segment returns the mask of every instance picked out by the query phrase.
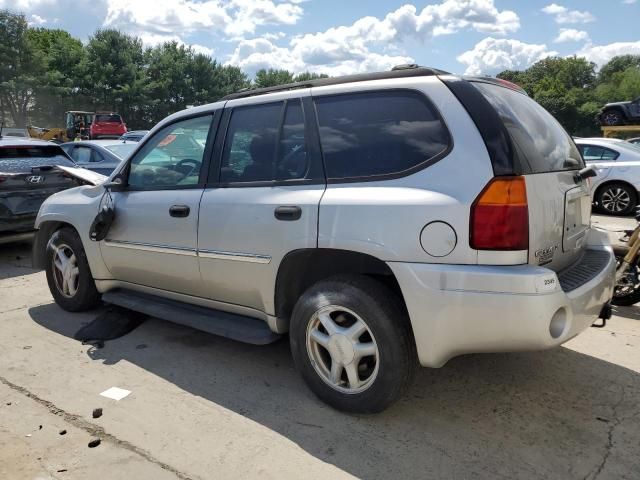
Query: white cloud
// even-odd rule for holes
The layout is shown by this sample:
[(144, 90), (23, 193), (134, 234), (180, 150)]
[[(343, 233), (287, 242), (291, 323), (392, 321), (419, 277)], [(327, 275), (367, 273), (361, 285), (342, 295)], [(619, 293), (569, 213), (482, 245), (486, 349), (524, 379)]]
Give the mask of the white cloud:
[(557, 43), (586, 41), (589, 40), (589, 36), (587, 32), (581, 30), (561, 28), (558, 35), (553, 42)]
[(553, 3), (543, 8), (542, 12), (553, 16), (557, 24), (567, 24), (586, 23), (595, 21), (595, 16), (591, 13), (587, 11), (570, 10), (566, 7)]
[(42, 25), (46, 23), (47, 23), (47, 19), (35, 14), (32, 14), (28, 23), (30, 26), (37, 25)]
[(409, 38), (421, 40), (465, 30), (472, 30), (500, 35), (515, 31), (520, 27), (519, 18), (515, 12), (507, 10), (499, 11), (492, 0), (444, 0), (438, 4), (428, 5), (419, 12), (414, 5), (407, 4), (389, 13), (382, 19), (371, 16), (361, 18), (350, 25), (333, 27), (323, 32), (305, 34), (292, 38), (287, 46), (278, 46), (265, 37), (240, 41), (228, 62), (240, 66), (251, 74), (261, 68), (285, 68), (298, 72), (304, 71), (321, 72), (333, 75), (387, 69), (396, 64), (412, 62), (412, 58), (404, 54), (398, 47), (404, 40)]
[(632, 5), (636, 3), (638, 1), (636, 0), (623, 0), (622, 4)]
[(518, 70), (523, 69), (540, 60), (549, 56), (557, 55), (557, 52), (548, 50), (546, 44), (529, 44), (513, 39), (499, 39), (488, 37), (477, 43), (472, 50), (467, 51), (458, 56), (457, 60), (466, 66), (465, 75), (492, 75), (506, 69)]
[(588, 60), (594, 62), (598, 67), (602, 67), (606, 63), (615, 56), (629, 54), (640, 55), (640, 41), (634, 42), (617, 42), (605, 45), (598, 45), (588, 44), (575, 54), (584, 57)]
[(107, 0), (107, 14), (104, 22), (104, 26), (120, 28), (129, 31), (144, 31), (153, 33), (174, 34), (199, 31), (216, 31), (235, 36), (254, 32), (257, 26), (283, 24), (289, 25), (295, 24), (304, 11), (300, 6), (289, 1), (275, 3), (271, 0), (232, 0), (225, 2), (218, 0), (195, 1), (194, 0)]
[(55, 3), (55, 0), (0, 0), (0, 8), (9, 8), (14, 11), (29, 11), (40, 6)]

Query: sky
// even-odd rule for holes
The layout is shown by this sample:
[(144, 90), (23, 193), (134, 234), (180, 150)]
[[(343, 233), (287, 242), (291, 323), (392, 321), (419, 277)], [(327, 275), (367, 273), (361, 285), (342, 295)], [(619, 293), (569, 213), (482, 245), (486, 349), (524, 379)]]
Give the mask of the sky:
[(385, 70), (402, 63), (415, 63), (460, 74), (493, 75), (505, 69), (523, 69), (549, 55), (580, 55), (600, 66), (615, 55), (631, 53), (640, 54), (640, 0), (540, 0), (430, 0), (426, 1), (394, 0), (44, 0), (0, 0), (0, 7), (24, 13), (32, 26), (64, 29), (85, 42), (98, 28), (114, 28), (139, 36), (146, 45), (152, 46), (170, 40), (192, 46), (194, 50), (210, 55), (221, 63), (239, 66), (251, 76), (261, 68), (287, 69), (296, 73), (307, 71), (335, 75)]

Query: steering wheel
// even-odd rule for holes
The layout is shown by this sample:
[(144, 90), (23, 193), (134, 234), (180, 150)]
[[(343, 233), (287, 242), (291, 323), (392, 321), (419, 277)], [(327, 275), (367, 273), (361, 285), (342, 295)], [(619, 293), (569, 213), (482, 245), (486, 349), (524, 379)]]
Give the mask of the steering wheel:
[(187, 158), (181, 160), (175, 165), (174, 169), (179, 172), (182, 173), (181, 167), (184, 165), (191, 165), (191, 169), (185, 174), (184, 173), (184, 178), (188, 177), (195, 171), (200, 169), (201, 164), (202, 163), (194, 159)]

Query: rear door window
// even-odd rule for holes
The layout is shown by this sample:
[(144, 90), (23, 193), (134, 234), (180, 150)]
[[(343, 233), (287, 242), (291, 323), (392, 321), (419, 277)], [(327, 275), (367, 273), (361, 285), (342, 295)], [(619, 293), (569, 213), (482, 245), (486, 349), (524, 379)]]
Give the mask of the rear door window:
[(579, 148), (582, 154), (585, 161), (610, 161), (614, 160), (618, 157), (618, 153), (610, 149), (604, 147), (592, 145), (580, 145)]
[(510, 136), (517, 162), (524, 173), (541, 173), (579, 169), (584, 166), (580, 153), (569, 135), (551, 114), (529, 97), (511, 89), (488, 83), (474, 82), (475, 86), (480, 90), (501, 118)]
[(279, 182), (305, 179), (309, 172), (310, 163), (307, 151), (304, 116), (300, 99), (291, 99), (283, 102), (237, 107), (231, 113), (223, 154), (220, 181), (226, 183)]
[(389, 175), (407, 174), (440, 158), (449, 148), (450, 136), (437, 110), (421, 93), (410, 91), (398, 91), (394, 90), (319, 97), (315, 99), (322, 150), (328, 179), (375, 179)]

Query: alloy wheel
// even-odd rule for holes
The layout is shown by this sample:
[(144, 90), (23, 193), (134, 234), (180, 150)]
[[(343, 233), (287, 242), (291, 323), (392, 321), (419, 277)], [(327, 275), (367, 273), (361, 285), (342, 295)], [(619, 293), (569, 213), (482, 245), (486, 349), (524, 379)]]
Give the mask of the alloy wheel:
[(53, 267), (53, 275), (55, 284), (60, 294), (68, 298), (72, 298), (77, 292), (79, 284), (79, 268), (77, 262), (76, 256), (70, 246), (62, 244), (54, 247), (54, 254), (52, 259)]
[(318, 310), (314, 315), (308, 325), (306, 335), (307, 352), (316, 372), (325, 383), (341, 393), (354, 394), (364, 391), (373, 384), (378, 374), (379, 359), (379, 350), (373, 334), (364, 320), (353, 311), (344, 307), (331, 305)]
[(601, 196), (602, 203), (602, 207), (610, 213), (618, 213), (624, 211), (629, 207), (631, 200), (629, 193), (625, 190), (619, 187), (608, 188)]

